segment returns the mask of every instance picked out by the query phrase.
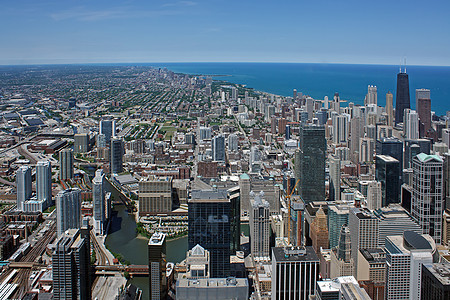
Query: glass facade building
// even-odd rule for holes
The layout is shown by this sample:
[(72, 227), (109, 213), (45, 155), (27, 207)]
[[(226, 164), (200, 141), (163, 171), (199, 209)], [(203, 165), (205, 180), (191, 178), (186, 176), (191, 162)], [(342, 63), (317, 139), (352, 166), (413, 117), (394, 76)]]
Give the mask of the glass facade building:
[(297, 186), (300, 195), (306, 204), (312, 201), (321, 201), (325, 199), (325, 165), (326, 149), (325, 130), (323, 126), (305, 125), (300, 127), (300, 148), (295, 157), (296, 180), (300, 180)]
[(222, 191), (192, 191), (191, 198), (188, 203), (188, 237), (189, 249), (198, 244), (210, 251), (211, 269), (210, 273), (212, 278), (221, 278), (229, 276), (230, 270), (230, 261), (231, 215), (231, 203), (227, 196), (227, 191)]

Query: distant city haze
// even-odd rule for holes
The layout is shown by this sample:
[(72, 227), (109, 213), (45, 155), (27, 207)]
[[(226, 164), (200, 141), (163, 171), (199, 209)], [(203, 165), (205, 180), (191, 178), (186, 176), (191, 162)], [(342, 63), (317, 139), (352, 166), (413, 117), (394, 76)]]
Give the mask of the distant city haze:
[(23, 0), (9, 2), (3, 5), (0, 14), (1, 37), (0, 64), (108, 63), (129, 62), (294, 62), (380, 64), (397, 65), (404, 56), (410, 65), (450, 65), (450, 39), (446, 38), (450, 27), (450, 20), (447, 15), (450, 10), (450, 2), (442, 0), (429, 2), (380, 0), (375, 3), (355, 0), (341, 1), (221, 1), (213, 0), (105, 1), (40, 1)]

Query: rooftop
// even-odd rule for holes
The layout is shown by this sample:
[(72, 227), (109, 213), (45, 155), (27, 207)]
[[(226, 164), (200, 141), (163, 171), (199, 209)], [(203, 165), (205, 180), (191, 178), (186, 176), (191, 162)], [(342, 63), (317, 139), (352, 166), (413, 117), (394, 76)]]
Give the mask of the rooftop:
[(164, 242), (166, 235), (163, 233), (155, 232), (149, 240), (148, 246), (149, 245), (162, 245)]
[(426, 162), (434, 161), (437, 162), (443, 162), (442, 158), (440, 156), (436, 155), (428, 155), (424, 153), (421, 153), (416, 156), (419, 161), (427, 163)]
[(449, 264), (439, 263), (436, 263), (432, 264), (423, 264), (424, 268), (428, 269), (428, 270), (442, 285), (446, 285), (446, 286), (450, 285), (450, 266)]
[(303, 261), (320, 262), (318, 257), (311, 246), (306, 247), (273, 247), (272, 249), (273, 257), (276, 262), (288, 262)]
[(381, 159), (386, 162), (397, 162), (399, 161), (391, 156), (387, 155), (376, 155), (376, 157)]
[(221, 288), (234, 287), (244, 287), (248, 286), (248, 282), (246, 278), (241, 278), (230, 277), (226, 278), (206, 278), (192, 279), (182, 278), (177, 280), (177, 287), (189, 287), (206, 288), (223, 287)]

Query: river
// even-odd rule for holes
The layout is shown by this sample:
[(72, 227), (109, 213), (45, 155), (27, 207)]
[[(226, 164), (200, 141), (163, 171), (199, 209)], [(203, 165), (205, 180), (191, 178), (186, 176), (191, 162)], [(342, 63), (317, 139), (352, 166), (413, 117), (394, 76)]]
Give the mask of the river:
[[(147, 247), (149, 239), (136, 235), (136, 224), (134, 215), (128, 214), (125, 205), (115, 205), (109, 233), (106, 240), (106, 244), (110, 250), (116, 253), (119, 253), (132, 264), (143, 265), (148, 265), (148, 251)], [(181, 238), (167, 241), (167, 261), (175, 263), (180, 262), (185, 258), (188, 247), (188, 243), (187, 236)], [(149, 287), (149, 281), (148, 277), (137, 277), (128, 281), (143, 290), (143, 299), (148, 299)]]

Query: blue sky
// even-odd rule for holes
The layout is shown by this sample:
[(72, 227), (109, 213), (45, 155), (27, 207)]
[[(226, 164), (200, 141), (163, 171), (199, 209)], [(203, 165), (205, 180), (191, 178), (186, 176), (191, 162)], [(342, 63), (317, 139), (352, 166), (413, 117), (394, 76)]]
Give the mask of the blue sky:
[(399, 64), (401, 58), (406, 57), (409, 65), (450, 65), (450, 1), (381, 0), (375, 1), (356, 0), (326, 1), (322, 0), (272, 1), (173, 0), (119, 1), (112, 0), (78, 1), (65, 0), (53, 1), (46, 0), (36, 1), (15, 0), (2, 3), (0, 11), (0, 64), (128, 62), (277, 62), (359, 63), (380, 64)]

